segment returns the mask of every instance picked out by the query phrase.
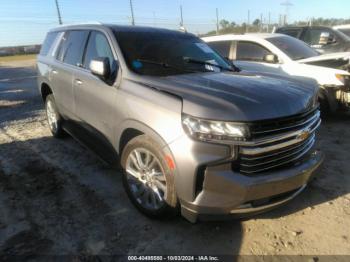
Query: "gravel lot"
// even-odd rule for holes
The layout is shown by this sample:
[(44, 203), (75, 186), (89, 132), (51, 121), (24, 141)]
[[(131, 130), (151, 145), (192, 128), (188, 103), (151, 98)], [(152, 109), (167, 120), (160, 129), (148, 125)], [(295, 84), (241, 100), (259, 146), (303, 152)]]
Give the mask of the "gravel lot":
[(134, 209), (123, 190), (120, 175), (71, 138), (58, 140), (51, 137), (46, 121), (41, 100), (36, 87), (34, 61), (17, 62), (0, 64), (0, 256), (20, 255), (27, 256), (34, 256), (38, 254), (104, 255), (115, 254), (221, 254), (288, 255), (350, 255), (350, 116), (333, 117), (323, 122), (319, 135), (318, 147), (326, 153), (326, 161), (323, 168), (317, 177), (300, 196), (287, 205), (269, 213), (245, 220), (191, 224), (178, 216), (168, 221), (156, 221), (148, 219)]

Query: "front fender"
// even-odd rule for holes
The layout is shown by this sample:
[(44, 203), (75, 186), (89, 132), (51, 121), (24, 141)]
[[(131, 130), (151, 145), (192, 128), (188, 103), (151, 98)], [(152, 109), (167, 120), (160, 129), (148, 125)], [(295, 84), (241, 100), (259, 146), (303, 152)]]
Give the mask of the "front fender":
[[(119, 134), (117, 134), (117, 138), (116, 147), (119, 151), (122, 134), (129, 129), (133, 129), (139, 131), (155, 140), (161, 147), (165, 147), (168, 143), (162, 138), (160, 134), (158, 134), (155, 130), (143, 123), (134, 119), (129, 119), (124, 121), (121, 125)], [(120, 153), (122, 152), (117, 152)]]

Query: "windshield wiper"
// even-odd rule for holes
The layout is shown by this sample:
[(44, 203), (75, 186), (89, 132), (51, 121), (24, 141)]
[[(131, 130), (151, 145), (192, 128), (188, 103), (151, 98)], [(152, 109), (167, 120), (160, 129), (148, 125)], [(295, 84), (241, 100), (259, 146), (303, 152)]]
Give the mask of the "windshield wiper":
[(149, 60), (145, 59), (136, 59), (136, 61), (143, 63), (151, 64), (160, 66), (164, 68), (171, 68), (180, 71), (192, 73), (198, 72), (202, 72), (200, 71), (190, 70), (183, 68), (172, 65), (169, 64), (164, 62), (158, 61)]
[(219, 68), (221, 70), (225, 71), (236, 72), (236, 70), (231, 68), (227, 67), (220, 66), (220, 65), (205, 61), (196, 59), (195, 58), (187, 57), (182, 58), (188, 63), (193, 63), (198, 64), (211, 66)]

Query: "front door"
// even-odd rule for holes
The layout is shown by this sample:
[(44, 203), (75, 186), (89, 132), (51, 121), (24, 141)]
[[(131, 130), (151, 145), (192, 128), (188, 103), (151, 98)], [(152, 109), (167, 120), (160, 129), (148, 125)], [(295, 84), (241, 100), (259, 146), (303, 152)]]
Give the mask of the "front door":
[[(89, 37), (83, 61), (82, 69), (74, 73), (73, 82), (75, 96), (76, 112), (82, 124), (91, 130), (96, 131), (106, 137), (111, 141), (113, 140), (113, 127), (116, 120), (117, 114), (115, 111), (117, 100), (117, 88), (113, 85), (118, 69), (115, 55), (113, 53), (108, 37), (103, 32), (97, 31), (91, 31)], [(89, 71), (90, 61), (99, 57), (106, 57), (109, 59), (111, 70), (111, 79), (109, 81), (105, 81), (94, 75)]]
[[(303, 35), (301, 40), (302, 40), (308, 44), (313, 48), (319, 52), (322, 53), (326, 53), (339, 52), (341, 48), (341, 39), (336, 36), (333, 31), (326, 28), (308, 28)], [(321, 38), (322, 34), (328, 34), (330, 39), (332, 40), (331, 43), (322, 43), (321, 45)]]
[(242, 69), (247, 71), (258, 72), (262, 72), (276, 74), (283, 74), (283, 71), (279, 63), (269, 63), (265, 62), (264, 57), (272, 53), (264, 47), (256, 43), (247, 41), (238, 41), (236, 49), (236, 60), (232, 62), (236, 65)]

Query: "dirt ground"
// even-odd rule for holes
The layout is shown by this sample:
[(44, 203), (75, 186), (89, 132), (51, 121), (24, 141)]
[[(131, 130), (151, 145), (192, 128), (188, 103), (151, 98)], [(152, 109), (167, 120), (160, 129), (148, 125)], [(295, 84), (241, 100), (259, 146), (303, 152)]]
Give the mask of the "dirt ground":
[(58, 140), (51, 137), (44, 114), (42, 102), (36, 87), (34, 61), (0, 63), (0, 256), (4, 257), (13, 255), (32, 256), (39, 254), (77, 254), (81, 255), (140, 254), (204, 254), (281, 255), (350, 255), (350, 116), (333, 117), (323, 122), (319, 135), (318, 147), (326, 153), (326, 161), (318, 176), (301, 195), (287, 205), (271, 212), (246, 220), (192, 224), (179, 217), (166, 221), (156, 221), (144, 217), (132, 206), (123, 190), (120, 174), (106, 165), (71, 138)]

